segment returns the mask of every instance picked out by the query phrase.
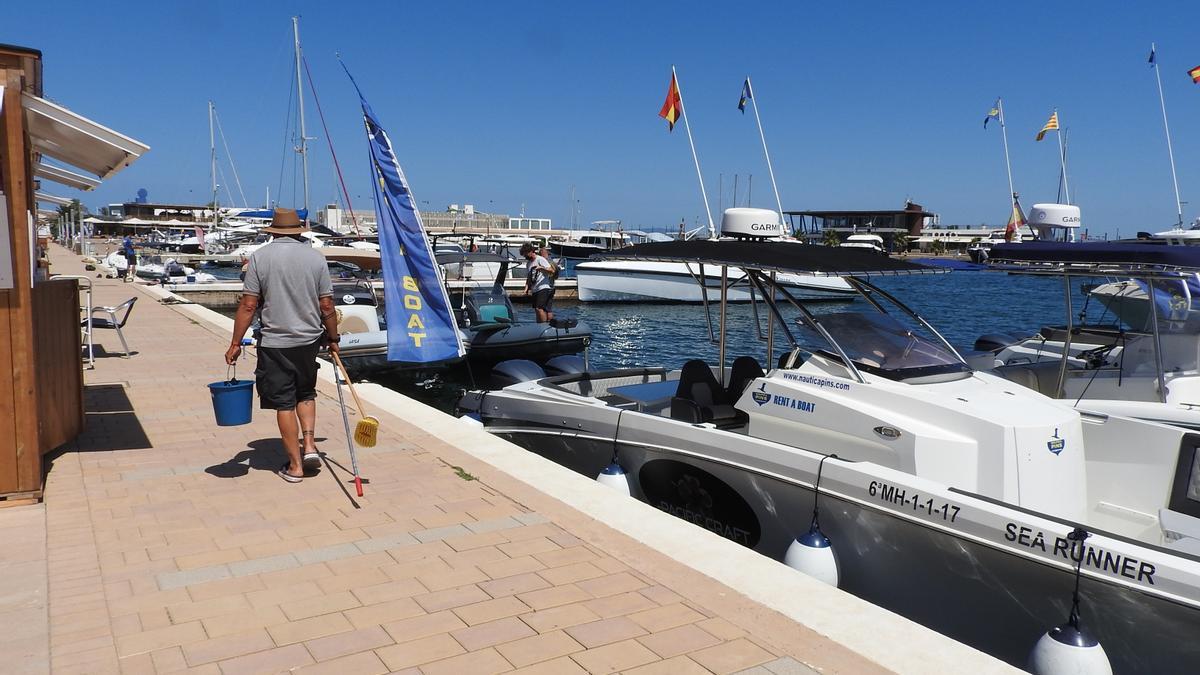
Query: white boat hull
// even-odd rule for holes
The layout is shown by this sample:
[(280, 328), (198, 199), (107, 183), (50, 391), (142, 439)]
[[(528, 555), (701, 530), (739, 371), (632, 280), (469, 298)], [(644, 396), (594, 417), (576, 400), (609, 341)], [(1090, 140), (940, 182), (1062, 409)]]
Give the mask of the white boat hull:
[[(698, 282), (700, 265), (681, 263), (630, 261), (583, 262), (575, 267), (579, 301), (584, 302), (666, 302), (699, 303), (705, 298)], [(789, 274), (779, 274), (777, 279), (795, 298), (806, 300), (852, 300), (856, 294), (846, 281), (840, 278)], [(733, 302), (750, 302), (751, 294), (745, 282), (734, 284), (746, 274), (739, 268), (728, 268), (728, 281), (732, 286), (728, 291), (728, 301)], [(719, 266), (705, 266), (705, 288), (709, 302), (719, 302), (721, 295), (721, 272)]]

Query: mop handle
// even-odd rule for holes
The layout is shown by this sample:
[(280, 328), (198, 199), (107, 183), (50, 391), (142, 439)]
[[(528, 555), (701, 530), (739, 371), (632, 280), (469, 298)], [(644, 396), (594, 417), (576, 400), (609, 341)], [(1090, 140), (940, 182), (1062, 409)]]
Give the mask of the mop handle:
[(335, 383), (342, 413), (347, 442), (353, 473), (357, 478), (358, 473), (355, 450), (353, 443), (353, 437), (346, 412), (346, 408), (341, 385), (341, 381), (337, 373), (335, 373)]
[(365, 411), (342, 361), (336, 351), (331, 350), (330, 353), (338, 367), (340, 368), (343, 378), (348, 386), (357, 406), (360, 417), (366, 417)]

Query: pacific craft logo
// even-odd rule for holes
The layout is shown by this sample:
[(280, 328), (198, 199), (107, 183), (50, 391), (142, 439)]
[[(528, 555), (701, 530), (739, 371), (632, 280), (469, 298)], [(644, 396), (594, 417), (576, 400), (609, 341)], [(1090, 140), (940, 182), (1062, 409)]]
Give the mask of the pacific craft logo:
[(752, 392), (752, 398), (759, 406), (763, 406), (771, 400), (771, 395), (765, 391), (766, 382), (765, 382), (760, 385), (760, 390)]
[(1056, 427), (1052, 440), (1047, 441), (1047, 446), (1050, 452), (1051, 452), (1057, 456), (1061, 453), (1065, 446), (1065, 439), (1059, 438), (1059, 429)]

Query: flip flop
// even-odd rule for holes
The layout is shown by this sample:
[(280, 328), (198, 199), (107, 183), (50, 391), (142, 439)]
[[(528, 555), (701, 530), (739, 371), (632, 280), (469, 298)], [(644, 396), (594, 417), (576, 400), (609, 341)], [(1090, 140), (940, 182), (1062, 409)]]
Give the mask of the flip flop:
[(288, 472), (289, 465), (285, 463), (276, 472), (282, 479), (289, 483), (297, 483), (302, 482), (303, 478), (302, 476), (296, 476), (289, 473)]
[(302, 463), (304, 469), (314, 471), (321, 468), (321, 455), (319, 451), (312, 452), (303, 454)]

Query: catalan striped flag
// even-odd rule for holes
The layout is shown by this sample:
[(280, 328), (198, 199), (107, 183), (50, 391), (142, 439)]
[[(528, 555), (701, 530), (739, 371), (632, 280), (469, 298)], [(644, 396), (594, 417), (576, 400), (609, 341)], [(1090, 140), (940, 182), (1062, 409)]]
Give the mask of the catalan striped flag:
[(673, 131), (673, 127), (682, 114), (682, 104), (680, 92), (677, 83), (675, 75), (673, 70), (667, 97), (660, 111), (659, 116), (667, 120), (669, 125), (669, 131)]
[(1190, 77), (1192, 77), (1194, 83), (1200, 84), (1200, 65), (1188, 71)]
[(1056, 130), (1060, 129), (1057, 111), (1054, 111), (1045, 125), (1038, 134), (1035, 141), (1042, 141), (1047, 131)]
[(747, 102), (753, 98), (749, 77), (745, 79), (738, 106), (738, 109), (744, 114)]

